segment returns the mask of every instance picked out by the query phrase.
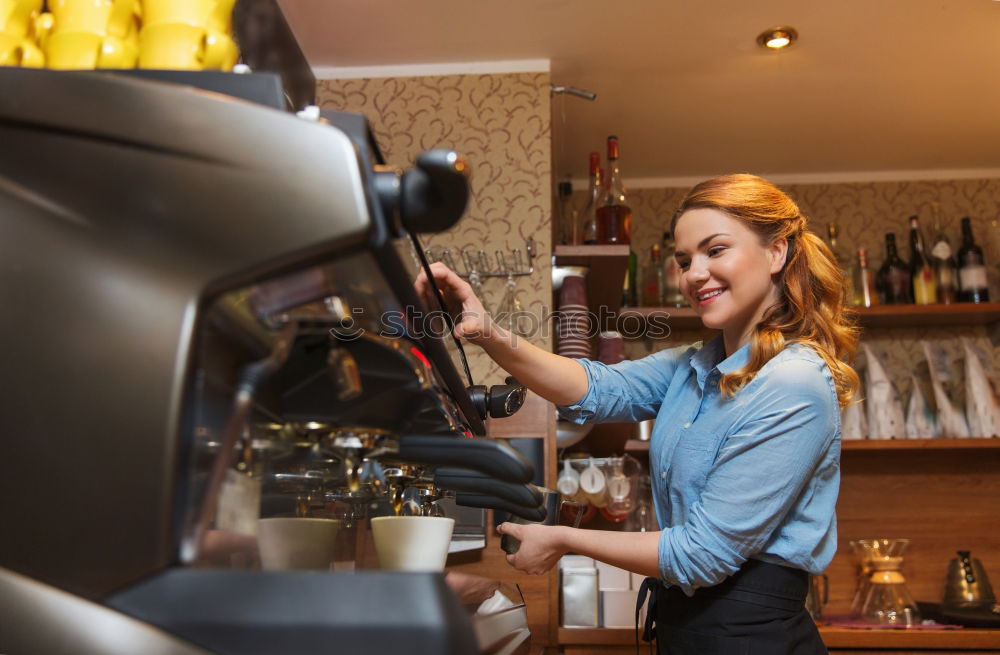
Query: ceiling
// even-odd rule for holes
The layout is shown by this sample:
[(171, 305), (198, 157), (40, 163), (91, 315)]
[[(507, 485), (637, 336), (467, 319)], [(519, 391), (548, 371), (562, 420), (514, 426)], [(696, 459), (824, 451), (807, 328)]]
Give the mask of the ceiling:
[[(565, 96), (553, 96), (554, 172), (557, 178), (585, 178), (588, 151), (603, 150), (604, 137), (614, 132), (621, 140), (623, 172), (633, 183), (642, 178), (698, 178), (738, 170), (791, 179), (852, 174), (857, 178), (890, 178), (900, 172), (923, 172), (923, 176), (1000, 176), (1000, 0), (445, 0), (279, 0), (312, 67), (386, 66), (386, 74), (402, 65), (549, 59), (552, 82), (597, 92), (596, 102)], [(759, 31), (778, 25), (791, 25), (799, 31), (799, 41), (783, 52), (765, 51), (754, 42)]]

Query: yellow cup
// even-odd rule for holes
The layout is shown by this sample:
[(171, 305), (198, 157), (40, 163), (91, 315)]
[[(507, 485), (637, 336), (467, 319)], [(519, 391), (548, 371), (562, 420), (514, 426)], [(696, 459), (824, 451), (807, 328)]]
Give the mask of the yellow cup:
[(52, 33), (75, 32), (87, 32), (102, 36), (113, 36), (124, 39), (135, 28), (142, 9), (137, 0), (49, 0), (48, 7), (53, 17)]
[(236, 0), (143, 0), (144, 27), (163, 24), (184, 24), (203, 27), (207, 30), (229, 34), (231, 30), (231, 16)]
[(134, 41), (120, 39), (112, 36), (103, 37), (89, 32), (61, 32), (48, 37), (46, 44), (46, 60), (48, 68), (62, 70), (90, 70), (98, 68), (133, 68), (138, 58), (138, 47)]
[(198, 70), (231, 70), (238, 59), (238, 49), (230, 37), (222, 33), (209, 31), (197, 26), (178, 23), (162, 23), (144, 26), (140, 35), (139, 67), (148, 69)]
[(0, 66), (10, 66), (40, 68), (45, 67), (45, 57), (42, 51), (28, 38), (18, 38), (4, 32), (0, 32)]
[(12, 37), (24, 38), (29, 36), (34, 20), (42, 9), (42, 0), (0, 0), (0, 33), (6, 34)]

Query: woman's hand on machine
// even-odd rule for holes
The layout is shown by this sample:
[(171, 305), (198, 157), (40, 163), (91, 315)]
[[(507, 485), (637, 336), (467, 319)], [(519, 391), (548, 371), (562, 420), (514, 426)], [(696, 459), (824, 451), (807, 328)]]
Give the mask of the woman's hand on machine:
[[(429, 265), (436, 284), (444, 296), (446, 306), (456, 321), (455, 335), (474, 343), (484, 340), (497, 328), (469, 283), (464, 280), (440, 261)], [(438, 302), (434, 299), (433, 292), (424, 271), (420, 271), (415, 281), (415, 287), (424, 299), (431, 311), (438, 309)]]
[(497, 526), (497, 531), (502, 535), (506, 534), (518, 540), (520, 544), (517, 552), (506, 556), (507, 561), (515, 568), (526, 573), (536, 575), (544, 574), (553, 568), (567, 551), (563, 537), (564, 531), (572, 529), (561, 526), (550, 526), (539, 524), (522, 524), (506, 522)]

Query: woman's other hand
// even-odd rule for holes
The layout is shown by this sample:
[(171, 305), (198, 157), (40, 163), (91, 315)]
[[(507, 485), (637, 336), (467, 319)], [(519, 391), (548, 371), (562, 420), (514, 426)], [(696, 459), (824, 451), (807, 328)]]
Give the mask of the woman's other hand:
[[(435, 262), (429, 266), (437, 286), (443, 294), (446, 306), (455, 320), (455, 336), (476, 344), (488, 338), (496, 327), (469, 283), (464, 280), (441, 262)], [(415, 288), (425, 301), (432, 312), (437, 310), (439, 306), (433, 295), (433, 290), (428, 282), (425, 272), (421, 270), (415, 281)]]
[(544, 574), (553, 568), (567, 551), (565, 546), (564, 533), (571, 528), (534, 524), (528, 525), (506, 522), (498, 526), (497, 531), (502, 535), (509, 535), (521, 542), (517, 553), (506, 555), (507, 561), (515, 568), (526, 573), (536, 575)]

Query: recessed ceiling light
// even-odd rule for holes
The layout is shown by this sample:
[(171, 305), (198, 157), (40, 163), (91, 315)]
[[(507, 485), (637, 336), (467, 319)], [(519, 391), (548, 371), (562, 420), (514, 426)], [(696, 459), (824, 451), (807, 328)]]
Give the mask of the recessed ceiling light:
[(776, 27), (763, 31), (757, 38), (757, 43), (762, 47), (772, 50), (780, 50), (789, 46), (798, 39), (798, 33), (793, 27)]

